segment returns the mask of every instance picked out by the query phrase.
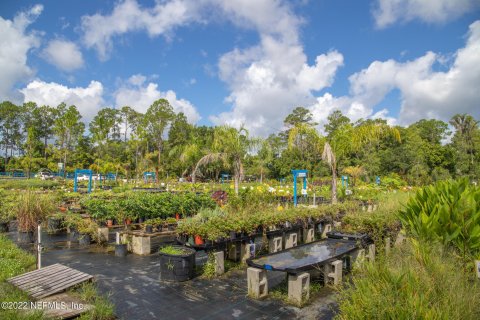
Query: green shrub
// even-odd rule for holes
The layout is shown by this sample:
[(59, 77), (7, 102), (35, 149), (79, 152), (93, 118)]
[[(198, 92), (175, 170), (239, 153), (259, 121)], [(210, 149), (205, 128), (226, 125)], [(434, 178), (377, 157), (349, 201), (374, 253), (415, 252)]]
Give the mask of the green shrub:
[(445, 245), (450, 245), (456, 248), (464, 258), (464, 262), (480, 253), (480, 188), (469, 184), (468, 179), (456, 181), (451, 180), (438, 182), (434, 185), (426, 187), (418, 191), (415, 196), (409, 200), (405, 208), (401, 211), (399, 216), (403, 224), (411, 234), (420, 238), (428, 240), (437, 240), (441, 242)]
[(336, 319), (443, 319), (447, 320), (464, 319), (480, 319), (480, 283), (474, 277), (473, 273), (465, 273), (461, 271), (461, 262), (443, 247), (412, 241), (403, 246), (394, 249), (388, 257), (379, 259), (374, 263), (366, 263), (354, 272), (352, 283), (346, 282), (345, 286), (340, 290), (339, 301), (339, 314)]

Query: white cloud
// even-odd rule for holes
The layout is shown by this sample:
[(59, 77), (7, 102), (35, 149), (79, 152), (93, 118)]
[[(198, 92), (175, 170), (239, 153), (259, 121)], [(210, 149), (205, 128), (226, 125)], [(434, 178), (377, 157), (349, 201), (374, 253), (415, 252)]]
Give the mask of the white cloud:
[[(329, 86), (333, 81), (336, 71), (343, 63), (343, 57), (338, 51), (333, 51), (317, 56), (314, 65), (309, 65), (298, 36), (298, 28), (301, 22), (291, 11), (288, 6), (278, 1), (269, 1), (265, 0), (258, 6), (253, 3), (240, 1), (228, 2), (229, 8), (232, 12), (232, 20), (240, 25), (243, 23), (255, 26), (260, 36), (260, 43), (256, 46), (241, 50), (237, 48), (221, 57), (219, 63), (220, 78), (229, 86), (231, 92), (226, 101), (233, 104), (232, 110), (209, 118), (216, 124), (228, 124), (234, 126), (244, 125), (255, 134), (265, 135), (273, 131), (280, 131), (283, 127), (283, 120), (294, 107), (301, 105), (308, 105), (314, 103), (315, 99), (313, 92)], [(265, 22), (259, 17), (266, 17)]]
[(145, 113), (150, 105), (156, 100), (163, 98), (168, 100), (175, 112), (183, 112), (190, 123), (195, 123), (199, 121), (201, 117), (192, 103), (184, 99), (178, 99), (176, 93), (171, 90), (164, 92), (158, 90), (158, 85), (154, 83), (145, 84), (146, 77), (142, 75), (134, 75), (122, 86), (114, 93), (115, 103), (117, 108), (120, 108), (124, 106), (129, 106), (140, 112)]
[[(96, 49), (102, 59), (107, 59), (113, 45), (112, 38), (129, 32), (145, 30), (151, 36), (164, 35), (168, 36), (177, 27), (194, 22), (202, 23), (227, 19), (240, 28), (253, 29), (259, 33), (260, 41), (258, 45), (245, 48), (237, 48), (221, 56), (218, 65), (220, 78), (227, 84), (231, 91), (225, 102), (232, 104), (232, 111), (209, 117), (216, 124), (226, 123), (237, 126), (244, 124), (256, 134), (265, 134), (283, 126), (283, 119), (296, 105), (313, 103), (315, 99), (313, 92), (323, 89), (331, 84), (336, 71), (343, 63), (343, 56), (336, 51), (316, 56), (314, 65), (309, 65), (299, 38), (299, 28), (303, 20), (295, 15), (286, 1), (268, 0), (233, 0), (229, 1), (213, 0), (177, 0), (157, 2), (152, 8), (142, 8), (134, 0), (126, 0), (116, 5), (111, 14), (87, 16), (81, 18), (85, 44)], [(159, 97), (157, 87), (153, 84), (136, 88), (123, 88), (118, 95), (127, 102), (143, 101), (144, 107), (150, 105), (153, 97)], [(138, 99), (132, 100), (128, 96), (134, 96)]]
[(81, 68), (84, 64), (83, 56), (80, 50), (76, 44), (72, 42), (64, 40), (60, 40), (51, 40), (43, 51), (42, 55), (48, 62), (54, 65), (58, 68), (65, 71), (72, 71)]
[(34, 32), (27, 32), (26, 30), (31, 23), (33, 23), (43, 10), (43, 5), (36, 5), (27, 11), (21, 12), (16, 15), (13, 20), (7, 20), (0, 17), (0, 42), (1, 46), (0, 51), (0, 99), (18, 101), (20, 97), (12, 95), (12, 88), (17, 82), (25, 80), (35, 73), (27, 64), (27, 55), (30, 50), (39, 46), (40, 42), (39, 36)]
[(398, 89), (401, 95), (401, 108), (398, 120), (399, 124), (409, 124), (423, 118), (435, 118), (447, 121), (456, 113), (468, 113), (479, 119), (480, 115), (480, 91), (477, 87), (480, 82), (480, 20), (470, 24), (466, 45), (457, 51), (453, 58), (453, 63), (447, 71), (434, 71), (434, 63), (443, 63), (443, 56), (430, 52), (414, 60), (402, 63), (394, 60), (380, 61), (375, 61), (367, 68), (350, 76), (350, 96), (334, 98), (328, 93), (317, 99), (317, 103), (310, 107), (317, 121), (323, 118), (335, 109), (341, 110), (354, 119), (369, 117), (374, 118), (382, 117), (387, 119), (390, 123), (394, 123), (394, 119), (390, 117), (385, 109), (373, 114), (373, 108), (382, 101), (393, 90)]
[(440, 23), (455, 19), (460, 16), (477, 8), (480, 2), (477, 0), (378, 0), (373, 12), (377, 27), (383, 28), (393, 24), (398, 21), (405, 22), (416, 19), (431, 23)]
[(56, 106), (63, 102), (64, 102), (68, 105), (75, 105), (82, 115), (85, 122), (87, 122), (91, 120), (103, 106), (103, 87), (101, 83), (97, 81), (91, 81), (87, 87), (78, 87), (70, 88), (60, 84), (52, 82), (49, 83), (38, 80), (36, 80), (29, 83), (26, 88), (19, 90), (23, 93), (25, 102), (31, 101), (35, 102), (39, 105), (45, 105)]
[(196, 6), (194, 1), (184, 0), (177, 0), (157, 2), (153, 8), (141, 8), (137, 1), (133, 0), (126, 0), (117, 4), (110, 15), (104, 15), (98, 14), (82, 17), (83, 40), (87, 47), (96, 49), (101, 60), (107, 60), (113, 47), (112, 38), (129, 32), (145, 30), (151, 36), (163, 35), (168, 36), (175, 27), (182, 25), (192, 20), (196, 15)]

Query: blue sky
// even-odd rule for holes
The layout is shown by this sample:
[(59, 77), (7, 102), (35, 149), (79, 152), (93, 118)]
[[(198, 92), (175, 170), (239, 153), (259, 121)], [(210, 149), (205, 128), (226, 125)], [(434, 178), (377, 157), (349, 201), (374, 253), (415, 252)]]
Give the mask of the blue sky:
[(0, 40), (5, 52), (0, 53), (0, 68), (5, 71), (0, 77), (0, 99), (20, 103), (31, 100), (41, 104), (56, 105), (63, 101), (77, 106), (88, 122), (102, 106), (119, 107), (127, 104), (143, 112), (154, 100), (162, 97), (167, 98), (176, 110), (185, 112), (191, 123), (244, 125), (255, 134), (265, 135), (282, 129), (282, 120), (295, 107), (301, 105), (311, 110), (321, 129), (329, 113), (338, 108), (354, 119), (383, 117), (391, 123), (404, 125), (425, 117), (447, 120), (457, 112), (468, 112), (480, 118), (480, 92), (480, 0), (445, 0), (431, 1), (409, 0), (338, 1), (332, 0), (318, 1), (245, 0), (85, 1), (1, 1), (0, 6)]

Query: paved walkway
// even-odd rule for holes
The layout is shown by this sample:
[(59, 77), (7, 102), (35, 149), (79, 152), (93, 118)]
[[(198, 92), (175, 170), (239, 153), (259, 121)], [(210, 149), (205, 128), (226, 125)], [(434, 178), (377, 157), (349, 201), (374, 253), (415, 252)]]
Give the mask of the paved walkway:
[[(168, 283), (158, 280), (159, 272), (159, 255), (141, 256), (131, 254), (126, 257), (116, 257), (111, 253), (105, 253), (93, 246), (89, 248), (68, 247), (64, 236), (57, 236), (52, 238), (44, 237), (46, 249), (42, 256), (44, 266), (56, 263), (60, 263), (95, 276), (101, 292), (110, 294), (116, 308), (116, 314), (121, 319), (210, 319), (331, 319), (336, 304), (328, 290), (311, 305), (301, 309), (287, 306), (279, 301), (268, 299), (260, 301), (247, 298), (247, 291), (246, 270), (238, 270), (230, 272), (222, 278), (211, 280), (196, 278), (194, 280), (181, 283)], [(269, 280), (270, 284), (278, 283), (284, 279), (285, 274), (279, 273), (269, 273)], [(202, 254), (197, 254), (197, 260), (203, 260)]]

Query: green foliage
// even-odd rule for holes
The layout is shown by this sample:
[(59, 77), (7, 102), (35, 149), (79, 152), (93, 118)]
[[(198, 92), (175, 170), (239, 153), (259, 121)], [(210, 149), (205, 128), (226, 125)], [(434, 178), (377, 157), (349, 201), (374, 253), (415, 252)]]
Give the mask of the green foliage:
[(30, 190), (22, 193), (18, 198), (18, 204), (16, 207), (16, 212), (18, 223), (18, 227), (19, 231), (34, 231), (39, 222), (41, 222), (49, 215), (54, 213), (57, 208), (55, 197), (51, 194), (36, 193)]
[(84, 301), (89, 304), (93, 304), (93, 308), (78, 318), (80, 320), (112, 320), (116, 318), (114, 314), (114, 306), (112, 302), (110, 302), (108, 296), (101, 295), (96, 287), (95, 283), (91, 282), (87, 282), (82, 284), (77, 288), (75, 289), (74, 294), (76, 294)]
[(473, 278), (474, 274), (461, 272), (461, 263), (447, 251), (440, 247), (421, 242), (412, 241), (406, 245), (394, 249), (388, 257), (379, 259), (374, 263), (366, 263), (354, 272), (352, 283), (345, 282), (345, 287), (340, 290), (338, 319), (443, 319), (447, 320), (464, 319), (478, 319), (480, 314), (480, 283)]
[(19, 180), (15, 179), (0, 179), (0, 188), (7, 189), (18, 189), (16, 190), (23, 189), (53, 189), (59, 186), (59, 182), (54, 180), (27, 179), (23, 179)]
[(367, 233), (376, 241), (388, 236), (394, 238), (400, 229), (401, 227), (398, 216), (398, 212), (411, 195), (411, 193), (397, 192), (388, 194), (380, 201), (379, 201), (377, 210), (370, 212), (366, 212), (358, 210), (348, 211), (346, 216), (343, 219), (342, 230), (346, 232), (354, 232)]
[(480, 254), (480, 188), (470, 184), (468, 179), (455, 181), (451, 180), (437, 183), (434, 185), (426, 187), (418, 191), (415, 196), (410, 199), (405, 208), (400, 213), (400, 219), (409, 232), (418, 237), (430, 240), (439, 240), (445, 245), (450, 245), (456, 248), (463, 257), (471, 257)]

